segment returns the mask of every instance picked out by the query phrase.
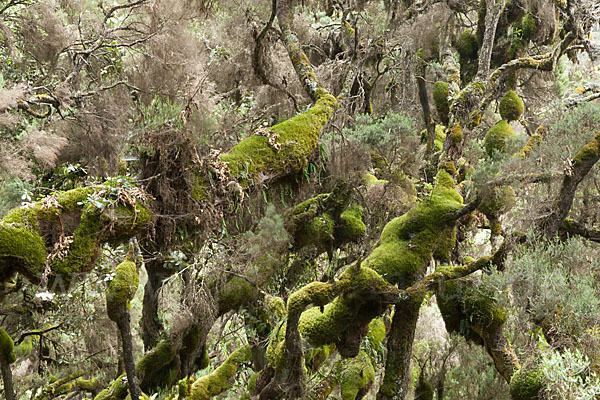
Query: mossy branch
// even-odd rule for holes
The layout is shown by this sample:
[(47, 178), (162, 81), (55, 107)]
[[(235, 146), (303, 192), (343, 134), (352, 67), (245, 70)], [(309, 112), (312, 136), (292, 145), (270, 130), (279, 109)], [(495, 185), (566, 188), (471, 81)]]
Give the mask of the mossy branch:
[(566, 217), (559, 229), (560, 234), (578, 235), (583, 237), (591, 241), (595, 242), (600, 243), (600, 230), (596, 229), (588, 229), (583, 223)]

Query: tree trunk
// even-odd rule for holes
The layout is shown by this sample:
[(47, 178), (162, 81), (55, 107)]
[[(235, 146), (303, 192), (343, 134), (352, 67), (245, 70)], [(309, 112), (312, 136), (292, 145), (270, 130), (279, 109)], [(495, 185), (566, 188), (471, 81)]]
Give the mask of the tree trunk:
[(140, 398), (142, 394), (140, 389), (135, 367), (135, 363), (133, 355), (133, 343), (130, 326), (130, 314), (126, 303), (120, 305), (119, 315), (116, 321), (122, 339), (123, 355), (123, 359), (128, 382), (128, 386), (131, 397), (132, 400), (136, 400)]
[(377, 400), (405, 399), (408, 393), (411, 377), (409, 371), (412, 354), (412, 349), (419, 312), (424, 295), (421, 291), (418, 294), (399, 301), (395, 307), (395, 311), (388, 339), (387, 346), (388, 353), (387, 355), (384, 379), (377, 395)]
[(158, 317), (158, 292), (161, 286), (163, 276), (159, 272), (162, 268), (162, 260), (153, 260), (145, 263), (148, 279), (144, 287), (143, 307), (141, 325), (143, 342), (145, 351), (149, 351), (156, 346), (160, 339), (160, 336), (164, 329)]
[(4, 385), (4, 389), (6, 400), (16, 400), (16, 396), (14, 391), (12, 379), (12, 373), (10, 365), (6, 360), (0, 360), (0, 366)]

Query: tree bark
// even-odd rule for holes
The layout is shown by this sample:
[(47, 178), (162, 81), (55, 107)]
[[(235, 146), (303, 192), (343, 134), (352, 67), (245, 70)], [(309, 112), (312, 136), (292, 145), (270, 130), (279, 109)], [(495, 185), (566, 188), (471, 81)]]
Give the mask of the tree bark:
[(132, 400), (136, 400), (140, 398), (142, 394), (140, 388), (136, 372), (135, 363), (133, 353), (133, 341), (130, 326), (130, 315), (126, 302), (120, 305), (119, 315), (116, 321), (122, 339), (123, 355), (123, 359), (128, 382), (128, 386), (131, 397)]
[(7, 360), (2, 359), (0, 362), (0, 366), (2, 375), (2, 379), (4, 384), (4, 389), (6, 400), (16, 400), (16, 395), (13, 388), (12, 371), (10, 365)]
[(390, 332), (388, 336), (387, 349), (388, 350), (386, 362), (385, 373), (382, 384), (377, 395), (377, 400), (405, 399), (408, 393), (411, 381), (411, 377), (409, 372), (412, 353), (412, 349), (419, 312), (425, 292), (418, 292), (413, 295), (401, 300), (396, 304)]
[(504, 9), (507, 0), (486, 0), (485, 30), (479, 53), (478, 62), (478, 69), (475, 80), (478, 81), (486, 81), (489, 75), (491, 59), (498, 21)]

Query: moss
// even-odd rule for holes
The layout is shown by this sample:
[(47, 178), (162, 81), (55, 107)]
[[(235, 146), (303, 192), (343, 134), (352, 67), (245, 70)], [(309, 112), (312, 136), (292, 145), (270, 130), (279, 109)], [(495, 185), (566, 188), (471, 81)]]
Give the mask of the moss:
[(441, 169), (445, 170), (448, 174), (453, 175), (457, 174), (456, 173), (456, 169), (455, 165), (453, 161), (444, 161), (446, 162), (441, 162), (438, 166), (439, 169)]
[(95, 379), (86, 380), (86, 379), (79, 378), (75, 381), (75, 385), (79, 390), (88, 391), (93, 391), (97, 390), (99, 386), (99, 382)]
[(461, 59), (468, 60), (473, 60), (477, 59), (478, 55), (478, 44), (477, 39), (474, 33), (470, 30), (466, 30), (461, 33), (458, 39), (457, 44), (457, 50)]
[(450, 131), (450, 145), (454, 146), (457, 145), (462, 142), (463, 138), (463, 131), (462, 126), (458, 123), (456, 123), (451, 126)]
[(45, 267), (46, 257), (46, 250), (44, 242), (40, 234), (29, 228), (21, 224), (0, 222), (0, 254), (5, 255), (11, 255), (11, 257), (0, 257), (0, 279), (4, 281), (8, 280), (17, 270), (22, 273), (29, 279), (33, 281), (37, 281), (43, 272)]
[(482, 201), (478, 209), (486, 215), (486, 216), (497, 217), (512, 209), (516, 203), (516, 195), (512, 186), (507, 185), (495, 187), (490, 191), (482, 196)]
[(307, 368), (314, 372), (318, 371), (318, 370), (322, 365), (324, 361), (328, 358), (331, 352), (331, 348), (334, 346), (325, 345), (320, 347), (312, 348), (306, 352), (305, 357), (305, 363)]
[(521, 369), (515, 372), (510, 381), (510, 394), (512, 400), (534, 400), (539, 398), (539, 394), (543, 386), (543, 374), (541, 370), (537, 368), (533, 368), (525, 370)]
[(575, 156), (573, 160), (575, 165), (577, 166), (590, 161), (597, 159), (600, 155), (600, 132), (598, 132), (593, 140), (586, 144)]
[(526, 158), (531, 151), (542, 142), (542, 138), (543, 139), (541, 135), (537, 133), (535, 133), (530, 137), (525, 145), (522, 149), (519, 154), (522, 159)]
[[(375, 315), (379, 314), (384, 310), (378, 310), (376, 305), (366, 306), (368, 300), (366, 296), (378, 291), (387, 292), (394, 290), (392, 286), (386, 282), (372, 269), (364, 267), (357, 268), (351, 267), (341, 274), (336, 285), (341, 285), (346, 288), (345, 295), (336, 297), (333, 301), (322, 307), (312, 307), (301, 314), (298, 327), (300, 333), (315, 347), (334, 344), (343, 356), (350, 354), (356, 355), (359, 348), (350, 348), (347, 340), (349, 336), (362, 336), (367, 333), (366, 328)], [(317, 282), (313, 282), (291, 296), (288, 302), (288, 312), (289, 316), (294, 309), (296, 313), (305, 308), (308, 304), (319, 305), (325, 304), (330, 298), (334, 285)], [(348, 330), (348, 321), (352, 321), (356, 325), (354, 330)], [(363, 319), (364, 327), (358, 326)], [(360, 345), (359, 341), (353, 344)], [(363, 306), (369, 308), (364, 310)]]
[[(437, 302), (448, 332), (456, 332), (462, 334), (468, 339), (481, 344), (481, 339), (471, 328), (471, 326), (476, 326), (481, 329), (496, 329), (501, 327), (505, 323), (507, 316), (506, 310), (498, 304), (496, 300), (487, 294), (480, 291), (470, 279), (459, 279), (443, 283), (445, 284), (436, 292)], [(446, 269), (451, 267), (439, 267), (438, 271)]]
[(367, 335), (372, 345), (378, 348), (382, 346), (385, 339), (386, 333), (386, 329), (383, 317), (379, 317), (372, 320), (369, 324), (369, 329)]
[(433, 93), (433, 98), (435, 107), (438, 113), (438, 116), (444, 125), (448, 125), (449, 111), (449, 104), (448, 97), (449, 91), (447, 82), (438, 81), (434, 84)]
[(188, 398), (190, 400), (207, 400), (219, 394), (229, 386), (228, 380), (236, 373), (239, 364), (247, 360), (251, 357), (251, 351), (249, 346), (244, 346), (231, 354), (224, 363), (219, 366), (214, 372), (209, 375), (200, 378), (194, 382), (191, 389), (192, 393)]
[(32, 336), (27, 336), (17, 347), (16, 345), (15, 352), (17, 357), (24, 357), (28, 356), (32, 353), (33, 347), (33, 341)]
[(220, 291), (218, 300), (219, 312), (221, 314), (230, 310), (236, 310), (241, 306), (256, 299), (258, 295), (258, 291), (255, 285), (249, 282), (248, 280), (238, 276), (234, 276), (229, 280), (228, 280)]
[(434, 146), (435, 152), (437, 152), (442, 151), (445, 139), (446, 138), (445, 127), (441, 125), (436, 125), (435, 130)]
[(124, 374), (114, 380), (109, 387), (101, 391), (93, 400), (124, 400), (128, 395), (128, 391), (125, 374)]
[(489, 129), (485, 137), (484, 144), (485, 149), (488, 155), (491, 156), (496, 152), (500, 152), (504, 150), (506, 143), (507, 139), (516, 136), (515, 132), (510, 126), (506, 120), (502, 120)]
[(285, 342), (286, 323), (284, 322), (275, 329), (275, 335), (270, 340), (266, 350), (266, 355), (268, 362), (269, 366), (275, 369), (280, 369), (284, 360)]
[(175, 381), (163, 382), (165, 379), (166, 368), (176, 355), (176, 352), (169, 340), (163, 339), (150, 351), (145, 354), (136, 364), (136, 372), (139, 378), (141, 388), (150, 388), (155, 387), (159, 384), (165, 383), (171, 386)]
[(421, 378), (418, 383), (415, 389), (415, 400), (433, 400), (434, 396), (434, 391), (433, 387), (430, 382), (426, 380)]
[(371, 268), (378, 272), (386, 280), (394, 284), (410, 282), (429, 260), (442, 232), (447, 228), (444, 217), (462, 207), (463, 199), (452, 187), (453, 181), (451, 176), (444, 170), (440, 170), (436, 178), (437, 183), (430, 197), (425, 199), (411, 208), (406, 214), (392, 220), (385, 226), (381, 235), (379, 246), (375, 248), (363, 263), (363, 266)]
[(266, 307), (269, 314), (272, 318), (277, 319), (284, 317), (287, 313), (286, 308), (286, 304), (282, 298), (276, 296), (266, 295), (265, 298)]
[(258, 178), (260, 174), (264, 175), (271, 171), (285, 171), (289, 173), (297, 173), (307, 166), (307, 158), (316, 147), (318, 138), (326, 122), (337, 105), (336, 99), (328, 93), (318, 98), (314, 106), (307, 111), (270, 128), (270, 132), (277, 136), (275, 143), (282, 145), (279, 152), (268, 143), (268, 138), (260, 135), (252, 135), (235, 146), (227, 153), (221, 154), (220, 159), (227, 164), (233, 178), (239, 179), (242, 183), (247, 185), (250, 179)]
[(188, 378), (181, 379), (178, 383), (177, 385), (179, 398), (182, 399), (192, 394), (192, 386), (194, 381), (194, 377), (186, 377)]
[(452, 251), (456, 245), (457, 231), (457, 227), (450, 227), (443, 232), (433, 253), (433, 258), (439, 261), (450, 261), (450, 256)]
[(528, 40), (532, 39), (536, 32), (536, 23), (535, 19), (531, 13), (526, 13), (523, 17), (521, 21), (521, 34), (524, 39)]
[(110, 318), (114, 320), (119, 312), (121, 305), (126, 304), (129, 306), (129, 302), (134, 298), (139, 283), (139, 279), (135, 262), (127, 260), (118, 265), (115, 270), (113, 278), (108, 285), (106, 292), (107, 311)]
[(363, 209), (359, 204), (354, 204), (341, 213), (340, 217), (342, 224), (339, 230), (339, 237), (344, 239), (344, 241), (355, 241), (361, 239), (366, 234), (366, 226), (362, 219)]
[(508, 121), (515, 121), (520, 119), (524, 111), (524, 104), (520, 97), (513, 90), (509, 90), (501, 99), (499, 103), (499, 111), (502, 118)]
[(375, 376), (375, 371), (368, 355), (364, 351), (360, 351), (357, 357), (347, 361), (342, 364), (338, 379), (340, 384), (342, 399), (345, 400), (355, 400), (359, 393), (364, 393), (365, 389), (373, 383)]
[(384, 185), (390, 182), (387, 180), (383, 180), (379, 179), (374, 175), (368, 172), (363, 175), (363, 181), (366, 187), (372, 187), (376, 185)]
[(12, 339), (3, 328), (0, 328), (0, 357), (2, 357), (3, 361), (10, 364), (16, 362), (16, 355), (14, 349), (14, 343)]

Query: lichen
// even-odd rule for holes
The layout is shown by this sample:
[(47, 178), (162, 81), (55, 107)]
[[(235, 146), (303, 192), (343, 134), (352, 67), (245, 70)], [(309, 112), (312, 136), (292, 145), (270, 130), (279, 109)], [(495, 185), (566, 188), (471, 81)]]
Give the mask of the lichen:
[(366, 388), (373, 383), (375, 376), (375, 372), (369, 356), (364, 351), (360, 351), (358, 355), (354, 358), (341, 363), (338, 380), (339, 380), (341, 390), (342, 400), (355, 400), (359, 394), (359, 392), (364, 394)]
[(538, 368), (530, 368), (526, 370), (522, 368), (515, 372), (510, 381), (510, 394), (512, 400), (534, 400), (539, 398), (539, 394), (543, 386), (543, 372)]
[(238, 365), (252, 357), (250, 347), (246, 345), (232, 353), (226, 360), (226, 361), (217, 368), (209, 375), (201, 377), (193, 383), (190, 396), (188, 396), (188, 400), (207, 400), (219, 394), (229, 386), (228, 380), (236, 373)]
[(541, 135), (537, 133), (535, 133), (530, 137), (525, 145), (522, 149), (519, 154), (522, 159), (526, 158), (531, 151), (542, 142), (542, 138), (543, 139)]
[(4, 362), (6, 362), (10, 364), (16, 362), (16, 355), (14, 349), (14, 343), (12, 339), (4, 329), (5, 328), (0, 328), (0, 356)]
[(520, 119), (524, 111), (524, 104), (520, 97), (513, 90), (509, 90), (501, 99), (499, 103), (499, 111), (502, 118), (508, 121), (515, 121)]
[(226, 163), (231, 173), (231, 177), (239, 180), (244, 185), (249, 185), (251, 179), (259, 178), (259, 175), (267, 175), (272, 171), (285, 171), (289, 173), (297, 173), (307, 166), (309, 156), (316, 147), (318, 138), (324, 125), (329, 119), (337, 104), (336, 98), (328, 94), (320, 96), (314, 106), (307, 111), (269, 128), (275, 138), (275, 143), (281, 145), (279, 152), (269, 144), (267, 137), (259, 135), (252, 135), (240, 142), (227, 153), (223, 153), (220, 157), (221, 161)]
[(448, 95), (449, 91), (447, 82), (439, 81), (434, 84), (433, 92), (433, 96), (434, 104), (439, 116), (440, 120), (444, 125), (448, 125), (449, 111), (449, 106)]
[(485, 137), (484, 144), (485, 149), (488, 155), (491, 156), (496, 152), (500, 152), (504, 150), (506, 146), (506, 141), (510, 138), (516, 136), (515, 132), (510, 126), (506, 120), (502, 120), (489, 129)]

